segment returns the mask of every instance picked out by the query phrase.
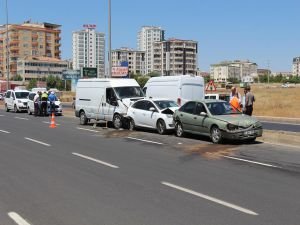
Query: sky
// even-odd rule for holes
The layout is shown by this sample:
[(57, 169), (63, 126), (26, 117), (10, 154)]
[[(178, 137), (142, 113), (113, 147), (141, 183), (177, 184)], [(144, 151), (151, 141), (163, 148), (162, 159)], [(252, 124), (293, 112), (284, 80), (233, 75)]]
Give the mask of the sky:
[[(142, 26), (161, 26), (165, 31), (165, 37), (198, 41), (198, 65), (201, 71), (209, 71), (210, 64), (218, 63), (227, 60), (249, 60), (258, 64), (258, 68), (269, 68), (275, 72), (291, 71), (293, 57), (300, 56), (300, 29), (299, 24), (300, 0), (190, 0), (152, 0), (148, 1), (138, 0), (111, 0), (112, 12), (112, 49), (123, 47), (137, 48), (137, 34)], [(62, 32), (62, 59), (68, 59), (72, 58), (72, 32), (82, 30), (84, 24), (97, 24), (97, 31), (105, 33), (108, 41), (108, 0), (52, 0), (48, 1), (38, 0), (8, 0), (8, 17), (9, 23), (22, 23), (29, 19), (33, 22), (46, 22), (60, 24)], [(0, 0), (0, 24), (6, 24), (5, 0)]]

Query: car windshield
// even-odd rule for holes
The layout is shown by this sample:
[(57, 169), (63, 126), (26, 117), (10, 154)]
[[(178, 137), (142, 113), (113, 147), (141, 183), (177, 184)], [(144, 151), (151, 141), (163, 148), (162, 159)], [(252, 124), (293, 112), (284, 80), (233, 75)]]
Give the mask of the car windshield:
[(206, 103), (207, 107), (212, 115), (221, 115), (238, 114), (242, 114), (238, 110), (234, 108), (227, 102), (212, 102), (210, 103)]
[(28, 97), (29, 93), (30, 92), (15, 92), (15, 94), (16, 98), (21, 99), (26, 99)]
[(168, 100), (158, 100), (154, 101), (154, 102), (160, 110), (163, 109), (173, 107), (178, 107), (178, 106), (174, 101)]
[(144, 97), (144, 94), (141, 88), (139, 87), (115, 87), (114, 89), (118, 97), (119, 98), (121, 99), (126, 98), (143, 97)]

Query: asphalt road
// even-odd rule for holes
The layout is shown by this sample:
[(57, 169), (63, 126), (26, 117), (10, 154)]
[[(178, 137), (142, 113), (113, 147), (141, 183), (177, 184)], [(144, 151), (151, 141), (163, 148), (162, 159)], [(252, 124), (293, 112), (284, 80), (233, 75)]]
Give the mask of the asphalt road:
[(161, 135), (148, 131), (120, 131), (89, 126), (79, 126), (76, 118), (56, 117), (57, 128), (49, 128), (50, 118), (34, 117), (21, 112), (17, 114), (0, 110), (0, 224), (7, 225), (19, 224), (26, 225), (124, 225), (233, 225), (238, 224), (283, 225), (297, 225), (300, 220), (300, 149), (262, 143), (213, 145), (209, 140), (196, 136), (189, 136), (185, 138), (178, 138), (172, 135)]

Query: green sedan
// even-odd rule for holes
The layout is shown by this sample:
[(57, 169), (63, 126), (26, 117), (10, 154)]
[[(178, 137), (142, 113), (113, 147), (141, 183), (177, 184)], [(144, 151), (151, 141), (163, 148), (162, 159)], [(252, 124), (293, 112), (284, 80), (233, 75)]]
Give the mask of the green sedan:
[(201, 101), (190, 101), (186, 103), (173, 114), (173, 118), (175, 123), (175, 134), (180, 137), (184, 135), (184, 133), (190, 133), (208, 136), (210, 137), (213, 143), (221, 143), (223, 139), (240, 140), (248, 140), (251, 142), (255, 141), (256, 137), (262, 136), (263, 131), (262, 124), (254, 117), (243, 114), (236, 109), (235, 109), (227, 102), (219, 100), (205, 100)]

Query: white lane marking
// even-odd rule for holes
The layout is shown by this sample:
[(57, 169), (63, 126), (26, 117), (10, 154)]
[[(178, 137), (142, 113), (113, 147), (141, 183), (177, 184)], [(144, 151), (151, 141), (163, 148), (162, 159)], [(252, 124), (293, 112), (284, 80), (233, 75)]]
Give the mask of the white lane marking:
[(276, 124), (287, 125), (291, 125), (300, 126), (300, 124), (296, 123), (286, 122), (277, 122), (273, 121), (275, 122), (269, 121), (261, 121), (261, 120), (259, 121), (263, 123)]
[(25, 139), (39, 144), (50, 147), (51, 145), (37, 140), (26, 137), (25, 138)]
[(117, 166), (103, 161), (87, 156), (77, 153), (73, 152), (72, 154), (79, 157), (93, 161), (101, 164), (115, 169), (120, 168)]
[(21, 217), (21, 216), (14, 212), (9, 212), (8, 215), (13, 221), (19, 225), (30, 225), (26, 220)]
[(269, 164), (259, 162), (248, 160), (243, 159), (229, 156), (224, 156), (222, 157), (227, 158), (240, 161), (246, 162), (254, 164), (256, 164), (269, 167), (278, 168), (282, 168), (280, 167)]
[(14, 118), (22, 120), (30, 120), (28, 118), (16, 117), (14, 117)]
[(135, 138), (131, 137), (127, 137), (127, 139), (130, 139), (144, 142), (156, 144), (161, 145), (163, 145), (163, 143), (156, 142), (142, 139)]
[(0, 117), (4, 117), (6, 115), (0, 115)]
[(166, 182), (161, 182), (162, 184), (175, 189), (191, 194), (196, 196), (213, 202), (219, 204), (236, 210), (247, 214), (253, 215), (257, 215), (259, 214), (255, 212), (250, 210), (233, 204), (228, 202), (223, 201), (218, 199), (201, 193), (193, 191), (194, 190), (187, 189), (183, 187), (179, 186)]
[(77, 129), (82, 130), (93, 132), (98, 133), (99, 131), (89, 129), (77, 127)]
[(300, 147), (298, 146), (285, 144), (277, 143), (265, 142), (264, 140), (263, 143), (273, 145), (282, 146), (287, 147), (300, 149)]
[[(44, 121), (43, 122), (43, 123), (48, 124), (50, 124), (50, 122)], [(61, 125), (59, 124), (55, 123), (57, 124), (55, 125)]]
[(0, 131), (0, 132), (8, 134), (11, 133), (9, 131), (1, 130)]

